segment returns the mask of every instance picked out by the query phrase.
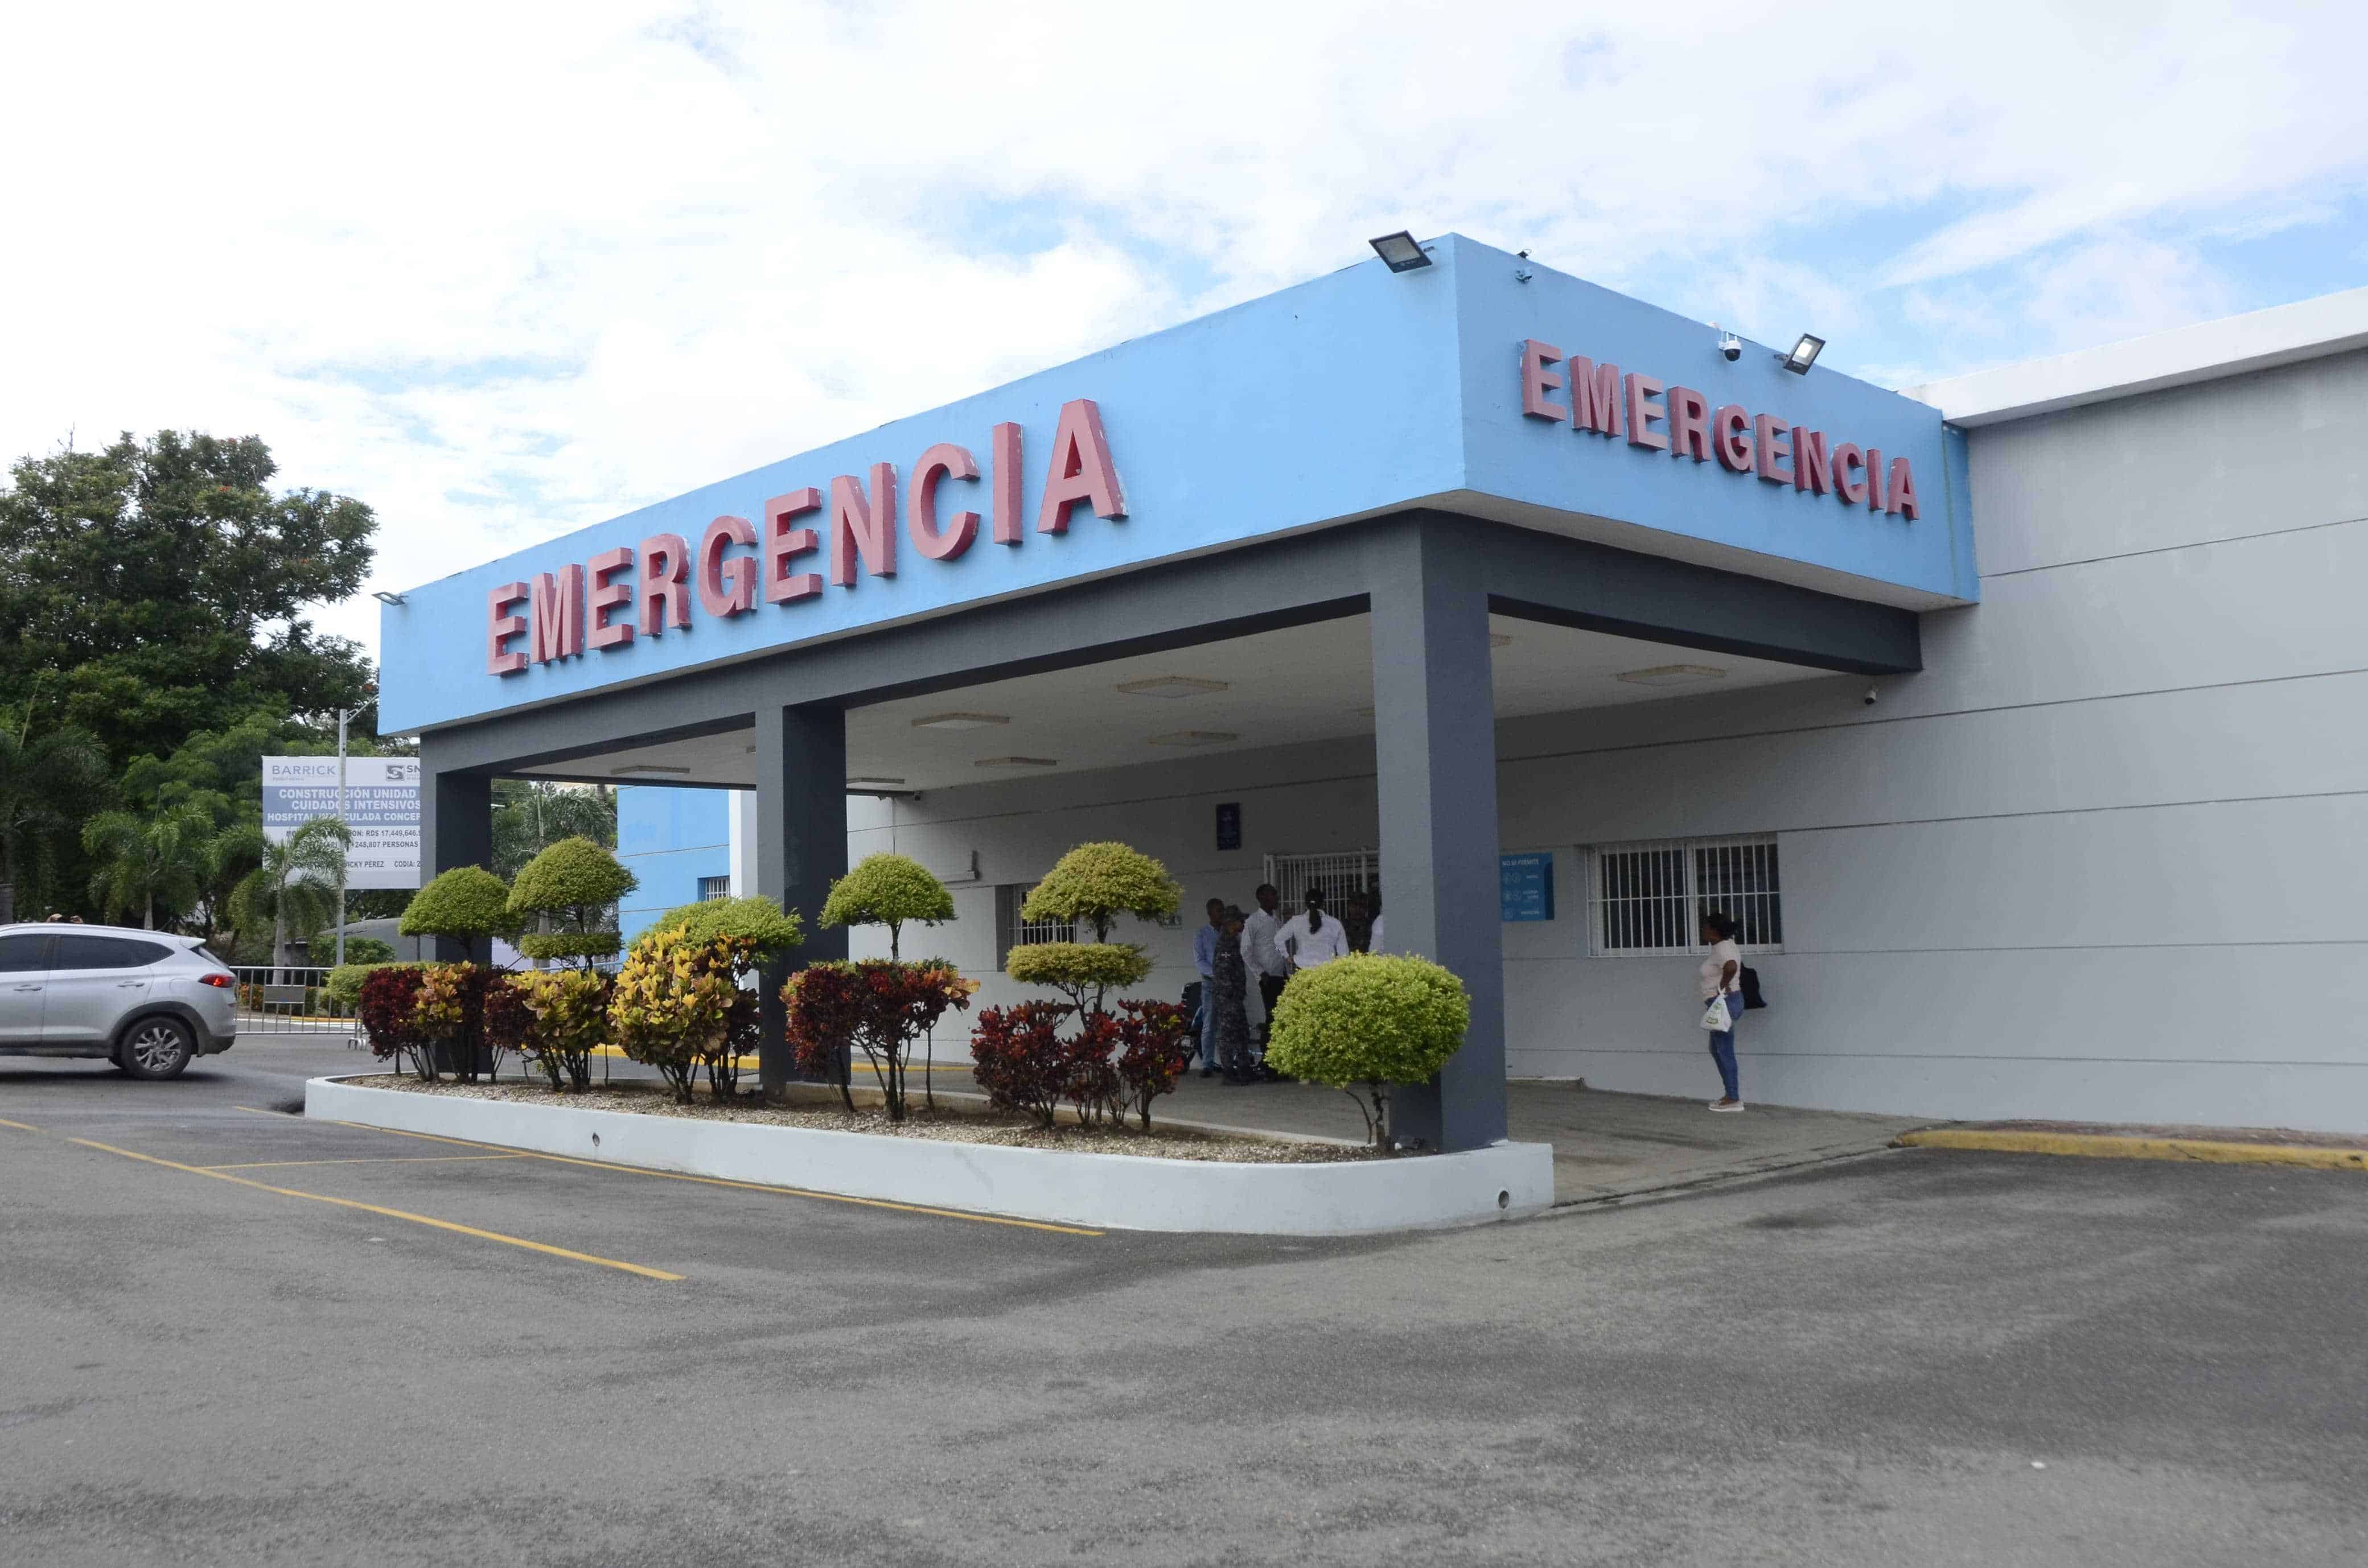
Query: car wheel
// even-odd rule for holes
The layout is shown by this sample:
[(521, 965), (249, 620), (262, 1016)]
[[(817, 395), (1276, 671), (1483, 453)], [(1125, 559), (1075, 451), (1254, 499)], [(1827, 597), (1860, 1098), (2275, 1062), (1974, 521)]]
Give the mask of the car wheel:
[(153, 1017), (135, 1021), (124, 1039), (118, 1056), (119, 1064), (134, 1077), (150, 1080), (168, 1079), (179, 1075), (195, 1054), (193, 1038), (186, 1025), (167, 1017)]

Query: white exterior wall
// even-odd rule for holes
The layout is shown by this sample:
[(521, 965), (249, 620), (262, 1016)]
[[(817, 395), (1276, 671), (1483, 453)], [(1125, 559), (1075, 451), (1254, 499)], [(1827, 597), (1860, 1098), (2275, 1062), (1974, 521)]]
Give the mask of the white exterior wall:
[[(1509, 1070), (1651, 1093), (1708, 1093), (1715, 1086), (1694, 1018), (1693, 959), (1590, 958), (1582, 846), (1638, 839), (1772, 833), (1780, 837), (1787, 950), (1757, 958), (1772, 1006), (1745, 1020), (1745, 1094), (1769, 1102), (1955, 1118), (2049, 1118), (2368, 1130), (2368, 353), (2355, 353), (1978, 429), (1968, 437), (1985, 602), (1925, 618), (1925, 672), (1883, 680), (1876, 706), (1847, 677), (1509, 722), (1498, 732), (1503, 848), (1555, 850), (1557, 920), (1506, 926)], [(1184, 930), (1133, 929), (1162, 960), (1144, 994), (1174, 997), (1191, 978), (1189, 932), (1208, 895), (1247, 903), (1263, 852), (1370, 846), (1376, 836), (1371, 746), (1352, 742), (939, 791), (860, 819), (851, 853), (896, 846), (943, 869), (980, 852), (983, 884), (956, 890), (959, 923), (922, 940), (988, 983), (982, 1003), (1021, 994), (996, 971), (993, 883), (1032, 881), (1071, 843), (1117, 836), (1164, 858), (1186, 886)], [(1245, 850), (1221, 857), (1211, 848), (1216, 801), (1243, 803)]]

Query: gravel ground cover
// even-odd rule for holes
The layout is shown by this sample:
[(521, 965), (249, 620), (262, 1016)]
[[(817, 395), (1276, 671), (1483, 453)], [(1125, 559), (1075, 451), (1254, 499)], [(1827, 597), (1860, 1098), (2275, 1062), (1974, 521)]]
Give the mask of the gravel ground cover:
[(389, 1075), (356, 1080), (364, 1086), (425, 1094), (900, 1137), (1088, 1153), (1242, 1163), (1328, 1163), (1380, 1157), (1369, 1149), (1288, 1136), (1255, 1137), (1155, 1124), (1150, 1131), (1061, 1126), (1048, 1131), (1024, 1117), (942, 1101), (935, 1111), (916, 1104), (901, 1125), (889, 1122), (883, 1112), (860, 1108), (851, 1114), (839, 1105), (769, 1104), (752, 1095), (719, 1102), (701, 1090), (692, 1103), (681, 1106), (658, 1085), (620, 1085), (574, 1093), (523, 1083), (436, 1084)]

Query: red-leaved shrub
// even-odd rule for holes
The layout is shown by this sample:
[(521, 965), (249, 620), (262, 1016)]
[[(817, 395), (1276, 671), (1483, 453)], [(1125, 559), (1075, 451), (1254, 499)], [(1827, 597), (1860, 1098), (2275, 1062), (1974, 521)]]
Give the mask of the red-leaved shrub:
[(1121, 1088), (1118, 1119), (1132, 1109), (1144, 1131), (1150, 1130), (1152, 1100), (1173, 1091), (1195, 1047), (1189, 1036), (1190, 1017), (1179, 1006), (1163, 1001), (1121, 1000), (1113, 1023), (1119, 1048), (1114, 1070)]
[(1044, 1128), (1054, 1126), (1058, 1106), (1068, 1095), (1071, 1075), (1065, 1042), (1056, 1028), (1072, 1010), (1064, 1004), (1031, 1001), (1008, 1007), (990, 1007), (981, 1010), (973, 1034), (973, 1074), (996, 1108), (1032, 1116)]
[(431, 1040), (420, 1033), (415, 1025), (415, 1007), (422, 972), (417, 966), (391, 965), (371, 970), (363, 980), (357, 1010), (375, 1058), (395, 1060), (398, 1072), (408, 1066), (420, 1079), (432, 1081), (436, 1075)]
[(794, 974), (782, 991), (787, 1008), (787, 1037), (805, 1072), (827, 1075), (840, 1085), (843, 1100), (852, 1108), (849, 1075), (852, 1051), (860, 1050), (874, 1070), (891, 1121), (902, 1121), (907, 1109), (906, 1081), (910, 1047), (950, 1009), (966, 1009), (974, 985), (944, 961), (868, 960), (813, 964)]

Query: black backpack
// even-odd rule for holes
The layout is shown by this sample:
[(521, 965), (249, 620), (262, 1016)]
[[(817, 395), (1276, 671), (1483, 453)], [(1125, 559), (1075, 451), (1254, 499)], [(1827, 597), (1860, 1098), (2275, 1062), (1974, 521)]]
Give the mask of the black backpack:
[(1740, 986), (1745, 1010), (1764, 1009), (1768, 1005), (1762, 994), (1759, 971), (1749, 966), (1741, 966), (1739, 971)]

